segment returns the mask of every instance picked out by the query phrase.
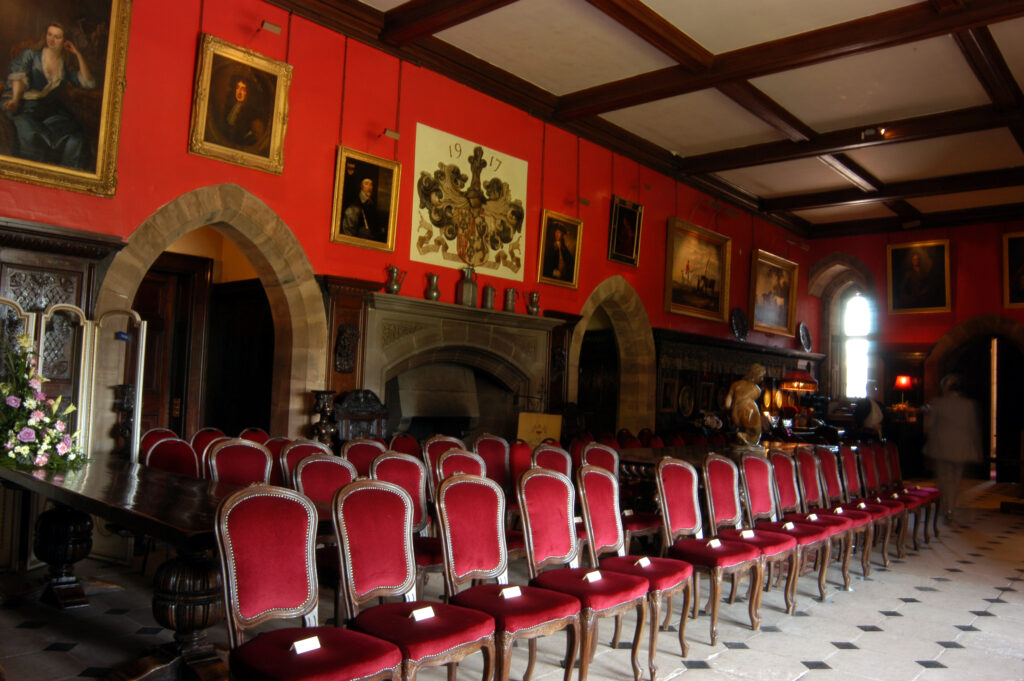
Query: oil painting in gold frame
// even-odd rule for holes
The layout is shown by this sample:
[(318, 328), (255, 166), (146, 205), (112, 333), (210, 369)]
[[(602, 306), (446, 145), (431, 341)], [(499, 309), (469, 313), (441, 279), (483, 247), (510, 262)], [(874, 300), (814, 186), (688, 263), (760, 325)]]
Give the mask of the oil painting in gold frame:
[(932, 240), (909, 243), (887, 245), (888, 309), (890, 314), (950, 312), (949, 240)]
[(750, 281), (750, 310), (753, 330), (790, 336), (795, 336), (795, 327), (798, 275), (798, 264), (794, 262), (760, 249), (756, 249), (753, 254)]
[(729, 311), (729, 292), (731, 257), (731, 238), (673, 217), (668, 219), (665, 274), (665, 308), (668, 312), (725, 322)]
[(389, 252), (394, 250), (400, 181), (400, 163), (343, 147), (338, 147), (332, 212), (331, 241)]

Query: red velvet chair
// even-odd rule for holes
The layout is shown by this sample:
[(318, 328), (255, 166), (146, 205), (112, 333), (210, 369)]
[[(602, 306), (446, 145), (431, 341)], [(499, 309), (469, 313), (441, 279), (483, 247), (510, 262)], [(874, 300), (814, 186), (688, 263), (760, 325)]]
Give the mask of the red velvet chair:
[[(663, 627), (667, 628), (671, 609), (667, 611), (664, 626), (660, 621), (662, 598), (669, 598), (668, 603), (675, 594), (683, 593), (684, 601), (678, 629), (681, 654), (684, 658), (689, 650), (684, 638), (686, 619), (691, 603), (693, 566), (685, 561), (667, 558), (626, 555), (627, 546), (620, 518), (618, 484), (616, 477), (604, 468), (584, 464), (577, 472), (577, 485), (581, 499), (581, 504), (588, 534), (592, 539), (588, 544), (591, 562), (602, 569), (637, 576), (648, 581), (647, 603), (649, 612), (649, 667), (651, 680), (656, 678), (657, 668), (655, 660), (659, 630)], [(617, 622), (615, 639), (617, 644), (619, 622)], [(615, 554), (603, 558), (602, 554)]]
[[(871, 446), (874, 458), (876, 472), (878, 479), (880, 496), (884, 499), (891, 499), (903, 503), (906, 511), (900, 526), (901, 531), (899, 539), (901, 547), (905, 546), (906, 536), (910, 529), (909, 525), (910, 517), (915, 519), (913, 531), (911, 535), (914, 549), (918, 550), (917, 530), (925, 522), (927, 515), (927, 507), (929, 503), (927, 495), (908, 494), (895, 485), (890, 465), (888, 452), (882, 444), (876, 443)], [(933, 498), (937, 505), (938, 494)], [(924, 534), (927, 539), (927, 526)]]
[(709, 454), (702, 465), (710, 528), (715, 536), (725, 540), (738, 541), (756, 546), (761, 551), (762, 570), (767, 569), (767, 579), (762, 585), (762, 592), (771, 588), (775, 565), (783, 564), (787, 565), (787, 579), (784, 591), (785, 612), (792, 615), (794, 608), (794, 596), (797, 583), (798, 556), (796, 539), (788, 534), (744, 526), (743, 510), (740, 501), (740, 476), (738, 466), (729, 458), (716, 454)]
[(268, 448), (274, 461), (277, 461), (280, 453), (283, 448), (292, 441), (292, 439), (284, 436), (276, 436), (269, 439), (263, 444)]
[(412, 436), (404, 432), (395, 434), (392, 438), (389, 447), (390, 450), (397, 452), (411, 455), (421, 459), (422, 457), (422, 450), (418, 441)]
[(531, 456), (531, 462), (532, 466), (544, 468), (556, 471), (568, 477), (572, 475), (572, 463), (569, 453), (561, 447), (555, 444), (542, 442), (533, 449)]
[(226, 436), (219, 428), (213, 427), (205, 427), (196, 431), (192, 436), (190, 443), (196, 452), (201, 455), (205, 448), (211, 441)]
[(438, 458), (436, 476), (439, 481), (456, 474), (463, 474), (486, 477), (486, 465), (482, 458), (470, 451), (458, 449), (450, 449)]
[(333, 456), (333, 452), (329, 446), (319, 441), (300, 439), (291, 442), (284, 446), (275, 458), (276, 468), (281, 476), (284, 485), (294, 488), (293, 473), (296, 465), (304, 458), (313, 454), (325, 454)]
[(467, 582), (476, 584), (482, 580), (503, 580), (509, 563), (503, 531), (505, 514), (504, 494), (497, 482), (483, 477), (461, 474), (444, 478), (439, 486), (437, 507), (445, 558), (445, 591), (451, 603), (488, 613), (495, 619), (497, 681), (507, 681), (509, 677), (512, 646), (517, 639), (529, 641), (529, 662), (524, 678), (531, 679), (536, 657), (536, 639), (566, 628), (567, 642), (564, 681), (569, 681), (578, 649), (580, 602), (571, 595), (531, 586), (519, 586), (520, 595), (508, 598), (503, 597), (503, 584), (479, 584), (460, 591)]
[[(921, 508), (925, 509), (923, 520), (923, 539), (926, 544), (930, 543), (928, 528), (929, 524), (929, 514), (934, 535), (938, 538), (938, 523), (940, 491), (933, 487), (924, 487), (916, 485), (908, 485), (903, 481), (898, 447), (890, 440), (884, 446), (888, 459), (890, 475), (890, 483), (892, 490), (898, 493), (910, 495), (922, 500)], [(916, 525), (914, 538), (916, 547)]]
[(269, 481), (273, 464), (269, 451), (264, 445), (239, 438), (230, 438), (210, 444), (210, 450), (208, 464), (210, 479), (240, 486), (245, 486), (256, 482), (265, 483)]
[[(510, 445), (510, 451), (509, 458), (512, 477), (511, 483), (513, 489), (516, 489), (519, 480), (522, 474), (532, 466), (532, 447), (524, 440), (518, 439)], [(519, 503), (517, 499), (515, 503)]]
[(511, 476), (510, 455), (510, 447), (508, 442), (505, 438), (485, 432), (474, 441), (473, 450), (486, 464), (487, 477), (495, 481), (507, 495), (514, 487)]
[(178, 435), (173, 430), (163, 427), (156, 427), (148, 430), (140, 437), (139, 452), (140, 456), (144, 458), (152, 446), (161, 440), (168, 439), (177, 439)]
[(386, 450), (386, 446), (377, 440), (368, 438), (358, 438), (347, 441), (343, 444), (340, 452), (340, 456), (352, 462), (356, 469), (359, 477), (369, 477), (371, 464), (374, 459)]
[[(865, 530), (861, 556), (862, 570), (865, 577), (870, 574), (870, 558), (875, 540), (881, 536), (882, 542), (881, 552), (884, 567), (889, 566), (888, 549), (894, 521), (893, 514), (894, 510), (886, 506), (870, 503), (849, 494), (850, 487), (843, 483), (844, 476), (840, 464), (840, 457), (828, 447), (821, 447), (816, 450), (823, 486), (823, 493), (826, 499), (826, 505), (834, 509), (842, 508), (848, 517), (855, 520), (866, 515), (870, 520), (870, 526)], [(841, 454), (845, 448), (848, 454), (853, 452), (844, 446), (839, 449)]]
[[(596, 645), (596, 618), (622, 615), (635, 608), (637, 621), (632, 647), (631, 660), (635, 681), (641, 679), (641, 668), (638, 661), (638, 650), (646, 618), (646, 598), (649, 587), (648, 579), (606, 570), (566, 567), (576, 561), (578, 550), (573, 513), (575, 503), (573, 486), (569, 478), (555, 471), (537, 467), (525, 472), (519, 482), (518, 495), (525, 528), (530, 584), (568, 594), (577, 598), (582, 606), (580, 617), (580, 681), (586, 681)], [(552, 565), (561, 567), (552, 570), (542, 571)]]
[[(324, 681), (397, 679), (402, 661), (401, 651), (393, 644), (362, 633), (341, 628), (317, 626), (318, 591), (313, 559), (313, 550), (317, 525), (317, 512), (312, 503), (294, 491), (272, 486), (254, 486), (236, 492), (221, 503), (217, 511), (216, 533), (219, 545), (230, 653), (228, 662), (231, 678), (276, 681), (313, 678)], [(304, 627), (277, 628), (245, 641), (248, 631), (268, 621), (302, 617)], [(320, 648), (300, 655), (291, 651), (294, 642), (312, 637), (319, 638)]]
[[(640, 512), (633, 509), (624, 509), (621, 516), (621, 521), (625, 534), (624, 548), (628, 551), (632, 545), (632, 539), (637, 537), (660, 535), (662, 523), (661, 517), (658, 513)], [(582, 464), (597, 466), (611, 472), (618, 482), (619, 470), (619, 457), (617, 451), (601, 443), (591, 442), (584, 447), (582, 455)]]
[(892, 512), (899, 529), (896, 542), (897, 548), (897, 556), (901, 559), (905, 557), (905, 542), (906, 530), (909, 513), (920, 507), (922, 501), (917, 498), (908, 498), (904, 501), (898, 494), (888, 494), (882, 489), (872, 444), (862, 445), (856, 457), (860, 464), (861, 479), (863, 494), (863, 500), (888, 507)]
[(438, 481), (436, 474), (438, 461), (441, 455), (450, 449), (466, 449), (465, 443), (458, 438), (442, 435), (434, 435), (425, 441), (423, 447), (423, 459), (428, 472), (428, 493), (431, 499), (435, 499), (435, 492)]
[[(669, 557), (680, 559), (693, 565), (696, 573), (708, 574), (710, 586), (710, 638), (712, 647), (717, 643), (719, 607), (723, 577), (735, 573), (750, 573), (750, 588), (748, 596), (748, 611), (752, 629), (756, 630), (760, 627), (759, 596), (763, 576), (761, 552), (755, 545), (735, 541), (716, 539), (709, 540), (703, 537), (703, 524), (698, 502), (698, 473), (692, 465), (682, 460), (666, 457), (659, 462), (657, 468), (657, 483), (663, 518), (663, 544)], [(699, 578), (694, 574), (694, 618), (700, 599)]]
[(428, 476), (422, 460), (414, 456), (391, 451), (386, 451), (375, 459), (371, 465), (371, 478), (396, 484), (408, 493), (413, 502), (413, 514), (412, 523), (414, 558), (418, 569), (418, 589), (425, 578), (425, 573), (429, 571), (441, 571), (443, 567), (443, 554), (440, 538), (436, 536), (427, 536), (426, 532), (431, 521), (426, 494)]
[(805, 512), (798, 481), (796, 463), (793, 457), (779, 450), (770, 450), (769, 455), (774, 479), (776, 484), (778, 511), (782, 521), (787, 521), (807, 523), (828, 532), (830, 544), (833, 538), (839, 543), (838, 561), (840, 561), (843, 584), (843, 588), (849, 589), (849, 563), (852, 547), (852, 537), (851, 524), (845, 519)]
[(270, 438), (269, 434), (263, 429), (259, 427), (247, 427), (240, 432), (238, 437), (244, 439), (262, 444), (265, 444)]
[(177, 437), (161, 439), (154, 443), (144, 455), (143, 464), (147, 466), (189, 477), (200, 479), (202, 478), (199, 458), (188, 442)]
[[(450, 604), (417, 600), (388, 602), (362, 610), (363, 605), (379, 598), (404, 597), (413, 595), (417, 577), (412, 545), (413, 500), (400, 486), (378, 480), (358, 480), (339, 490), (332, 505), (334, 523), (343, 564), (342, 581), (347, 616), (351, 628), (391, 641), (401, 649), (403, 679), (415, 679), (420, 666), (455, 665), (458, 661), (479, 650), (484, 652), (484, 681), (489, 681), (493, 670), (495, 621), (491, 615), (481, 611)], [(413, 614), (429, 607), (433, 616), (418, 620)], [(455, 679), (454, 666), (449, 668), (449, 679)]]
[(776, 505), (777, 491), (770, 461), (760, 454), (747, 454), (741, 457), (740, 472), (744, 493), (747, 522), (754, 528), (783, 533), (793, 536), (797, 543), (797, 570), (792, 591), (794, 602), (800, 576), (808, 556), (815, 552), (818, 557), (818, 587), (820, 600), (824, 601), (826, 597), (826, 575), (830, 560), (831, 545), (829, 529), (810, 523), (787, 521), (781, 523)]

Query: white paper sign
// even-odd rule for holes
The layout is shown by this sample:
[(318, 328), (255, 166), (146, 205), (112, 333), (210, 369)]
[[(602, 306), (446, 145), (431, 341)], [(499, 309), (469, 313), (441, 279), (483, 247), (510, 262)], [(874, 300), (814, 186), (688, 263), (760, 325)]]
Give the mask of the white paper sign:
[(710, 548), (718, 548), (721, 546), (721, 542), (719, 539), (715, 538), (710, 540), (706, 545)]
[(844, 510), (842, 507), (837, 507), (834, 511), (836, 514), (841, 515), (843, 514)]
[(601, 580), (602, 578), (600, 571), (595, 570), (585, 574), (583, 579), (591, 583), (596, 582)]
[(794, 523), (790, 521), (791, 522), (788, 522), (784, 523), (783, 528), (787, 530), (791, 530), (796, 528), (795, 527)]
[(741, 531), (740, 536), (741, 538), (746, 539), (753, 538), (755, 535), (754, 530), (750, 529), (745, 529)]
[(296, 641), (291, 645), (291, 650), (297, 654), (301, 654), (321, 648), (317, 635), (312, 637)]
[(435, 616), (432, 606), (427, 606), (415, 610), (410, 613), (410, 618), (417, 622), (432, 618)]
[(642, 568), (645, 568), (651, 564), (650, 559), (646, 556), (641, 556), (634, 564)]
[(501, 590), (500, 594), (502, 598), (509, 599), (523, 596), (519, 585), (515, 585), (513, 586), (507, 587)]
[(817, 514), (812, 513), (807, 516), (808, 520), (812, 521), (816, 521), (818, 518)]

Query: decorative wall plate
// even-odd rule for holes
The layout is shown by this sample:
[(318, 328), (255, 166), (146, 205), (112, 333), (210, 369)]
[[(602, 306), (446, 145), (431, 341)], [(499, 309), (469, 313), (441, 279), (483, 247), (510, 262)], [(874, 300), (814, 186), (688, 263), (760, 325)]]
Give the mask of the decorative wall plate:
[(692, 414), (694, 406), (694, 396), (692, 386), (686, 385), (681, 387), (677, 399), (677, 409), (680, 415), (684, 417), (688, 417)]
[(800, 343), (805, 352), (810, 352), (812, 347), (812, 338), (808, 327), (805, 322), (800, 322), (798, 328), (798, 335)]
[(748, 334), (748, 321), (745, 313), (740, 307), (734, 307), (730, 313), (729, 319), (730, 327), (734, 336), (741, 341), (746, 341)]

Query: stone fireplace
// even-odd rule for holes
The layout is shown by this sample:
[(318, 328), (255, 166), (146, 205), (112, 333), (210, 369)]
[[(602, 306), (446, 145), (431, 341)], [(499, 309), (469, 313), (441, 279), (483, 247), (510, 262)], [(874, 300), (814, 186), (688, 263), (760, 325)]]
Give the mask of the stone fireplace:
[(484, 431), (510, 438), (515, 438), (519, 413), (545, 411), (547, 407), (551, 330), (563, 320), (429, 301), (374, 292), (365, 297), (357, 383), (381, 396), (388, 408), (387, 433), (404, 430), (421, 437), (438, 432), (471, 440)]

